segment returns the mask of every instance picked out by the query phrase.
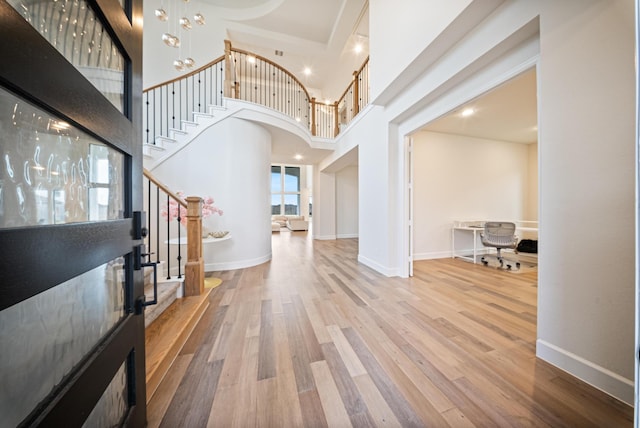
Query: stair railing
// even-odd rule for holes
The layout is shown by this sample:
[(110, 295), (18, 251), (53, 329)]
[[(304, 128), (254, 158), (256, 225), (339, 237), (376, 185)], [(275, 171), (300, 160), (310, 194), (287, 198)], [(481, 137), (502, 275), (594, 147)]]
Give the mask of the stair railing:
[(143, 142), (153, 144), (158, 136), (169, 137), (169, 129), (181, 129), (183, 121), (193, 121), (193, 112), (207, 113), (210, 105), (222, 106), (223, 101), (225, 78), (225, 59), (224, 55), (211, 62), (179, 78), (152, 87), (143, 91), (143, 115), (144, 133)]
[(310, 96), (306, 88), (292, 73), (273, 62), (259, 55), (232, 47), (230, 40), (225, 40), (224, 55), (196, 70), (181, 77), (152, 87), (144, 91), (143, 96), (144, 108), (143, 112), (144, 134), (144, 142), (154, 145), (157, 137), (169, 137), (170, 129), (182, 129), (182, 121), (194, 121), (193, 112), (207, 113), (210, 105), (223, 106), (223, 98), (231, 98), (256, 103), (276, 110), (305, 125), (313, 136), (331, 139), (336, 137), (339, 133), (369, 102), (369, 64), (368, 57), (358, 71), (354, 71), (352, 81), (339, 100), (333, 103), (321, 102)]
[[(147, 215), (147, 224), (148, 234), (144, 241), (151, 261), (155, 259), (155, 263), (166, 262), (167, 279), (173, 279), (172, 273), (177, 269), (177, 278), (182, 280), (182, 246), (186, 246), (187, 258), (184, 275), (185, 287), (185, 296), (201, 295), (204, 289), (204, 263), (202, 255), (202, 197), (192, 196), (183, 199), (179, 193), (174, 192), (154, 177), (150, 172), (144, 169), (144, 192)], [(177, 264), (176, 269), (171, 268), (173, 263)]]

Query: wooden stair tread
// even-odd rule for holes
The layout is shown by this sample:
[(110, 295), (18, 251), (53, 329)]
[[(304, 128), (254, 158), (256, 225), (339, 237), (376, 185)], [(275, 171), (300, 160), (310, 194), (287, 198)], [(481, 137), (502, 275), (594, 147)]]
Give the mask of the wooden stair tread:
[(145, 329), (146, 367), (147, 403), (151, 398), (194, 328), (209, 304), (208, 297), (212, 289), (205, 289), (204, 293), (199, 296), (184, 297), (175, 301), (154, 321)]
[[(179, 290), (182, 286), (182, 281), (172, 280), (174, 281), (159, 281), (158, 283), (157, 304), (145, 307), (145, 328), (152, 324), (160, 315), (169, 308), (178, 297), (178, 296), (182, 294)], [(153, 284), (149, 283), (145, 285), (145, 292), (146, 300), (148, 301), (152, 300), (154, 296), (153, 289)]]

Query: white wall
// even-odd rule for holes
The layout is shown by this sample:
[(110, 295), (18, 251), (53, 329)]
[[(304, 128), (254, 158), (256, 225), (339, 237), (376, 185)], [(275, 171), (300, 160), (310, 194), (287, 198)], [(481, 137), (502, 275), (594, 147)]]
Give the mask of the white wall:
[(271, 135), (264, 127), (246, 120), (228, 118), (206, 130), (187, 146), (155, 169), (152, 174), (172, 189), (183, 190), (188, 195), (213, 196), (216, 205), (225, 211), (222, 217), (215, 215), (203, 220), (203, 227), (214, 230), (228, 230), (232, 235), (232, 239), (218, 243), (203, 245), (205, 271), (240, 268), (255, 265), (271, 259), (270, 179)]
[(335, 210), (336, 204), (335, 189), (336, 191), (335, 178), (335, 173), (321, 172), (319, 168), (314, 168), (313, 191), (314, 198), (313, 203), (312, 230), (314, 239), (328, 240), (332, 239), (336, 239), (336, 214)]
[(351, 166), (341, 170), (335, 174), (336, 190), (336, 226), (337, 238), (353, 238), (358, 237), (358, 166)]
[(459, 0), (443, 2), (436, 0), (406, 0), (399, 4), (384, 0), (371, 0), (370, 5), (370, 60), (372, 65), (370, 73), (371, 91), (371, 99), (385, 104), (394, 98), (394, 93), (405, 88), (408, 82), (420, 77), (423, 70), (446, 54), (448, 48), (466, 35), (469, 29), (481, 22), (495, 10), (505, 0)]
[(532, 143), (527, 146), (528, 150), (528, 181), (529, 185), (527, 191), (527, 199), (526, 201), (523, 220), (532, 221), (538, 221), (539, 217), (539, 184), (538, 161), (538, 143)]
[[(372, 65), (370, 78), (371, 90), (371, 99), (376, 98), (394, 79), (398, 77), (426, 46), (430, 45), (439, 34), (470, 4), (473, 0), (452, 0), (444, 2), (440, 0), (404, 0), (400, 8), (398, 3), (386, 0), (370, 0), (370, 56)], [(436, 9), (438, 13), (431, 13)]]
[(430, 132), (419, 132), (413, 135), (414, 147), (414, 259), (451, 257), (451, 228), (454, 220), (523, 220), (529, 187), (529, 149), (527, 145)]
[(369, 110), (366, 114), (345, 138), (360, 142), (358, 150), (359, 214), (359, 250), (358, 261), (388, 276), (397, 275), (397, 267), (392, 265), (390, 241), (390, 231), (395, 227), (391, 225), (390, 212), (391, 188), (390, 183), (389, 147), (387, 142), (388, 126), (384, 120), (383, 109), (377, 106)]
[(540, 255), (538, 337), (538, 355), (629, 402), (633, 401), (634, 323), (634, 156), (634, 6), (632, 1), (543, 1), (541, 24), (539, 82), (540, 107), (539, 114), (540, 176)]

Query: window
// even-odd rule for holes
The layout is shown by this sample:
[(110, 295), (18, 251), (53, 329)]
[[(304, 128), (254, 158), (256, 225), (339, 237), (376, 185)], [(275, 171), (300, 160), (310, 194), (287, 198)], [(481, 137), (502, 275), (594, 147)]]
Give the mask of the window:
[(300, 167), (271, 165), (271, 199), (272, 215), (301, 215), (301, 180)]

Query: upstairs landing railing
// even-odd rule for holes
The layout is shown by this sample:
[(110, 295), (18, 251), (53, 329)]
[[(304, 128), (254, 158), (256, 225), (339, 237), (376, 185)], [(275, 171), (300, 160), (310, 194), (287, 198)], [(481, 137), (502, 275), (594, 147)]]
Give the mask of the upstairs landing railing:
[(230, 41), (225, 40), (225, 54), (206, 65), (184, 76), (145, 90), (143, 95), (144, 105), (143, 113), (145, 128), (144, 142), (153, 144), (158, 136), (168, 137), (170, 129), (180, 129), (183, 121), (193, 121), (193, 112), (207, 113), (211, 105), (223, 106), (223, 98), (238, 99), (263, 105), (281, 112), (307, 127), (313, 136), (331, 139), (336, 137), (339, 133), (369, 102), (369, 66), (368, 58), (359, 69), (353, 73), (353, 80), (338, 101), (332, 103), (320, 102), (310, 95), (302, 83), (291, 73), (268, 59), (244, 50), (233, 48)]
[(353, 80), (336, 103), (336, 118), (339, 130), (336, 130), (336, 136), (340, 130), (351, 122), (361, 110), (369, 104), (369, 61), (368, 57), (358, 71), (353, 72)]
[(309, 115), (311, 99), (306, 89), (298, 79), (290, 72), (269, 60), (253, 53), (231, 47), (230, 41), (225, 40), (225, 56), (229, 65), (229, 75), (231, 79), (227, 87), (230, 91), (229, 97), (259, 104), (276, 110), (292, 118), (309, 128), (311, 124)]
[(183, 279), (182, 264), (183, 255), (182, 251), (183, 243), (186, 247), (187, 262), (184, 267), (185, 296), (200, 295), (204, 290), (204, 263), (202, 253), (202, 198), (195, 196), (188, 197), (184, 199), (155, 178), (150, 172), (144, 169), (144, 193), (147, 216), (148, 234), (145, 239), (145, 243), (150, 260), (158, 263), (162, 262), (166, 263), (166, 269), (167, 279), (173, 279), (173, 273), (177, 268), (177, 279)]

